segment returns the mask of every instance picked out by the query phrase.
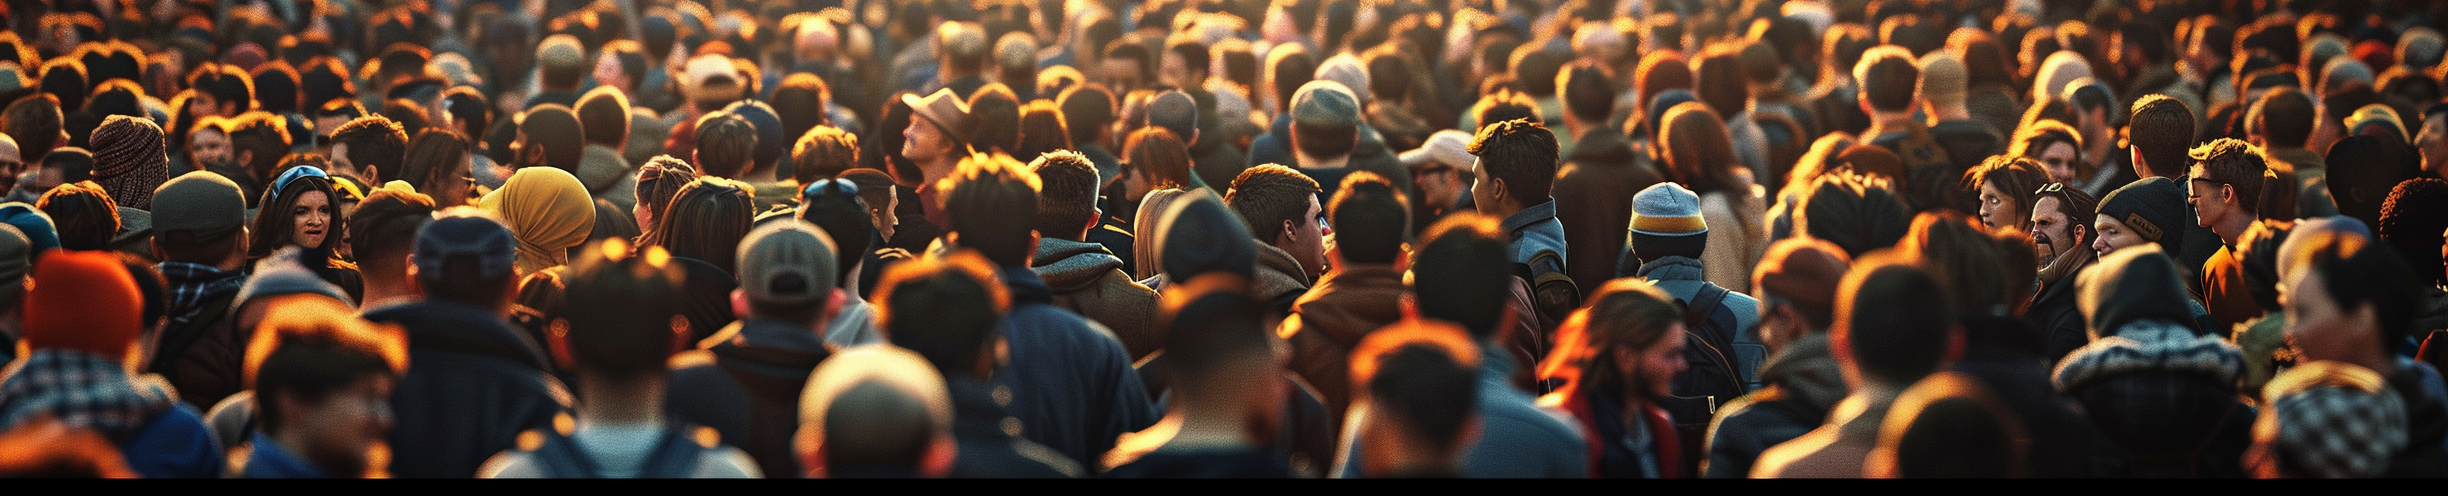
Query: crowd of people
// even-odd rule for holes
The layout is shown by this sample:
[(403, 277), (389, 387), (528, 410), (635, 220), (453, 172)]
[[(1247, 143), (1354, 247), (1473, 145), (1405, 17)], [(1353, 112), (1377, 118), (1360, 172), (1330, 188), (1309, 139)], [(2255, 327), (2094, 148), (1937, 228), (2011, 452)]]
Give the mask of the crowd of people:
[(11, 0), (0, 17), (0, 256), (0, 475), (31, 477), (797, 478), (802, 477), (1117, 478), (2448, 477), (2448, 126), (2448, 4), (2405, 0), (2188, 1), (1596, 0)]

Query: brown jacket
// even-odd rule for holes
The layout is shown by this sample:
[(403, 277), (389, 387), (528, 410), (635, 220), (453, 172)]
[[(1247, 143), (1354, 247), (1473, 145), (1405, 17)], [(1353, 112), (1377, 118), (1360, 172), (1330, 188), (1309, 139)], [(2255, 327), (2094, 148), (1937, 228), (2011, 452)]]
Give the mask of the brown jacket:
[(1309, 289), (1312, 283), (1303, 266), (1288, 253), (1265, 242), (1252, 241), (1257, 249), (1255, 273), (1252, 284), (1256, 298), (1277, 316), (1289, 313), (1292, 303)]
[(1401, 318), (1400, 301), (1408, 291), (1402, 281), (1402, 273), (1391, 266), (1370, 264), (1344, 267), (1327, 275), (1314, 287), (1297, 300), (1289, 317), (1279, 326), (1278, 333), (1294, 349), (1289, 368), (1314, 386), (1336, 420), (1342, 419), (1351, 400), (1348, 357), (1361, 340), (1376, 330)]
[(1582, 134), (1566, 157), (1554, 181), (1551, 195), (1556, 200), (1557, 218), (1563, 225), (1567, 246), (1571, 247), (1566, 262), (1567, 274), (1584, 293), (1591, 292), (1613, 277), (1625, 242), (1633, 196), (1643, 189), (1662, 181), (1662, 176), (1649, 164), (1639, 160), (1627, 141), (1614, 129), (1598, 128)]

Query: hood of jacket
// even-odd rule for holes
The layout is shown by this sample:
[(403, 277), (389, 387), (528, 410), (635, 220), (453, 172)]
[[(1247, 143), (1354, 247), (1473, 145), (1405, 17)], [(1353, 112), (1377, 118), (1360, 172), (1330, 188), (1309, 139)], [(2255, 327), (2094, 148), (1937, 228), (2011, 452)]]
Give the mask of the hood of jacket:
[(1763, 382), (1777, 386), (1821, 411), (1831, 408), (1848, 394), (1840, 366), (1832, 356), (1829, 337), (1823, 333), (1810, 335), (1785, 345), (1784, 349), (1772, 356), (1762, 364), (1759, 375)]
[(1305, 268), (1287, 252), (1268, 244), (1252, 242), (1258, 251), (1254, 287), (1261, 301), (1274, 300), (1289, 294), (1305, 291), (1311, 284)]
[(428, 349), (500, 357), (543, 371), (553, 370), (539, 345), (512, 327), (500, 317), (481, 308), (456, 302), (429, 299), (375, 309), (367, 312), (364, 317), (369, 321), (399, 324), (405, 329), (410, 349)]
[(1054, 238), (1042, 238), (1032, 261), (1032, 269), (1054, 292), (1064, 293), (1085, 288), (1094, 285), (1108, 272), (1123, 267), (1122, 261), (1105, 249), (1104, 245)]

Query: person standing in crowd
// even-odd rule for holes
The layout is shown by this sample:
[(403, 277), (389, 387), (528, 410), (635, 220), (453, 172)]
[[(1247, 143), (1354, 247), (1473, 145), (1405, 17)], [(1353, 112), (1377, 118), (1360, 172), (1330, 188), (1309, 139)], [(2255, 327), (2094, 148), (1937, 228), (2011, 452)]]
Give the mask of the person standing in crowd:
[(795, 461), (789, 435), (798, 431), (797, 411), (808, 375), (833, 352), (821, 331), (841, 302), (833, 240), (821, 230), (798, 220), (785, 220), (758, 229), (742, 242), (737, 257), (742, 285), (730, 296), (747, 307), (744, 316), (673, 358), (664, 405), (677, 419), (711, 428), (755, 459), (761, 473), (774, 478), (797, 477), (805, 472)]
[(285, 311), (272, 313), (261, 325), (250, 348), (249, 386), (259, 400), (256, 427), (246, 442), (250, 449), (240, 469), (242, 478), (350, 478), (388, 474), (388, 467), (378, 466), (371, 454), (382, 447), (395, 419), (390, 402), (391, 393), (407, 365), (406, 342), (398, 327), (376, 327), (353, 315), (346, 303), (313, 294), (280, 300)]
[(153, 218), (156, 233), (152, 248), (162, 262), (154, 267), (162, 274), (169, 292), (164, 323), (146, 371), (161, 375), (179, 390), (181, 399), (193, 405), (209, 406), (242, 389), (245, 350), (253, 329), (239, 329), (231, 312), (237, 293), (246, 280), (249, 238), (245, 224), (246, 201), (237, 185), (221, 175), (206, 171), (193, 171), (170, 180), (154, 192), (154, 200), (162, 214)]
[(274, 180), (252, 222), (249, 259), (261, 260), (277, 250), (292, 247), (303, 249), (302, 259), (318, 276), (348, 292), (354, 303), (363, 299), (364, 279), (357, 265), (340, 256), (337, 249), (343, 245), (345, 217), (339, 204), (340, 197), (330, 176), (316, 166), (306, 165), (289, 169)]
[(1271, 315), (1281, 316), (1289, 313), (1297, 299), (1309, 290), (1313, 281), (1327, 270), (1327, 248), (1324, 236), (1328, 220), (1318, 198), (1321, 188), (1317, 181), (1289, 167), (1267, 164), (1246, 169), (1233, 181), (1225, 202), (1246, 224), (1256, 241), (1259, 252), (1257, 276), (1251, 288)]
[(156, 376), (129, 370), (130, 357), (141, 351), (143, 295), (122, 263), (103, 252), (58, 251), (37, 260), (32, 278), (48, 282), (26, 291), (22, 349), (28, 351), (0, 373), (0, 430), (17, 427), (42, 417), (104, 433), (124, 455), (126, 467), (143, 476), (161, 478), (210, 478), (223, 476), (226, 455), (194, 407), (180, 403), (177, 394)]
[(1461, 406), (1474, 402), (1488, 384), (1472, 380), (1480, 356), (1461, 331), (1448, 321), (1408, 320), (1371, 335), (1356, 348), (1351, 366), (1355, 389), (1361, 392), (1355, 409), (1368, 420), (1360, 434), (1375, 450), (1363, 474), (1375, 478), (1422, 478), (1462, 476), (1467, 449), (1478, 433), (1470, 427), (1480, 420), (1478, 411)]
[(473, 478), (487, 458), (512, 447), (520, 432), (550, 425), (554, 416), (570, 406), (570, 394), (551, 373), (555, 370), (542, 347), (508, 324), (518, 276), (515, 259), (519, 243), (510, 230), (486, 211), (461, 206), (444, 210), (418, 231), (409, 273), (424, 297), (418, 301), (369, 310), (364, 317), (372, 322), (400, 325), (407, 333), (410, 364), (391, 397), (397, 420), (389, 438), (393, 453), (393, 476), (412, 478)]
[(1066, 478), (1086, 476), (1077, 463), (1062, 453), (1021, 436), (1004, 427), (1022, 422), (1008, 415), (1005, 402), (996, 392), (1009, 390), (994, 383), (999, 366), (996, 350), (1008, 339), (995, 330), (1012, 303), (1010, 293), (996, 277), (992, 263), (974, 251), (962, 250), (901, 263), (888, 270), (877, 289), (876, 300), (883, 309), (879, 316), (879, 326), (895, 346), (915, 351), (941, 374), (954, 413), (950, 431), (955, 450), (947, 476), (955, 478)]
[(1104, 326), (1123, 342), (1131, 357), (1142, 357), (1161, 347), (1156, 315), (1158, 295), (1123, 273), (1123, 261), (1101, 245), (1089, 242), (1088, 234), (1102, 216), (1096, 206), (1095, 168), (1084, 156), (1068, 151), (1056, 151), (1037, 156), (1029, 168), (1040, 178), (1042, 186), (1036, 216), (1031, 221), (1039, 241), (1031, 260), (1031, 269), (1042, 278), (1053, 292), (1054, 304)]
[(1876, 444), (1895, 399), (1914, 382), (1943, 368), (1960, 350), (1962, 338), (1951, 297), (1930, 274), (1898, 257), (1871, 257), (1854, 264), (1842, 282), (1830, 337), (1850, 392), (1821, 427), (1763, 452), (1751, 471), (1754, 478), (1862, 478), (1865, 460)]
[(1852, 262), (1841, 249), (1820, 240), (1791, 238), (1772, 245), (1752, 278), (1759, 300), (1760, 336), (1769, 355), (1757, 373), (1762, 388), (1722, 405), (1710, 424), (1701, 475), (1712, 478), (1747, 478), (1754, 463), (1765, 450), (1817, 429), (1828, 413), (1845, 395), (1845, 380), (1829, 346), (1828, 330), (1833, 324), (1836, 289)]

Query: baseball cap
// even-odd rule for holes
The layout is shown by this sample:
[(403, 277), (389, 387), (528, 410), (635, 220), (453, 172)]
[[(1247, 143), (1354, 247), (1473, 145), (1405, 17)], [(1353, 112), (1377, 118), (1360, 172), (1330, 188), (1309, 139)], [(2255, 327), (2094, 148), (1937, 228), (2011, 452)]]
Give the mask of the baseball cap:
[(769, 224), (752, 231), (739, 246), (737, 264), (742, 289), (752, 301), (774, 304), (797, 306), (820, 302), (829, 295), (833, 282), (838, 280), (834, 243), (823, 231), (805, 222), (794, 220), (786, 220)]
[(482, 209), (464, 206), (451, 208), (437, 214), (436, 219), (418, 230), (416, 244), (412, 253), (421, 278), (431, 280), (441, 276), (444, 261), (454, 256), (474, 256), (479, 262), (479, 272), (487, 277), (505, 274), (514, 269), (516, 242), (511, 230)]

